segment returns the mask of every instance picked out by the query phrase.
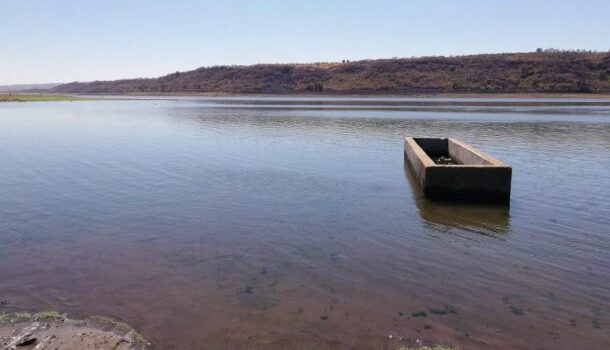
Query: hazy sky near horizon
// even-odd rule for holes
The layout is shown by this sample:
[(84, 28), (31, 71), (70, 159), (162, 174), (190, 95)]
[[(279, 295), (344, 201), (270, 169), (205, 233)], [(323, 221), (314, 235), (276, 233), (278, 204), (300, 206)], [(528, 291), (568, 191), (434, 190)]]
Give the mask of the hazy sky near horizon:
[(610, 0), (567, 1), (563, 0), (462, 0), (389, 0), (385, 1), (333, 0), (285, 1), (279, 0), (170, 1), (154, 0), (107, 0), (93, 1), (71, 0), (0, 0), (0, 84), (14, 84), (101, 80), (140, 77), (150, 77), (212, 65), (332, 61), (398, 57), (527, 51), (542, 47), (591, 49), (605, 51), (610, 50)]

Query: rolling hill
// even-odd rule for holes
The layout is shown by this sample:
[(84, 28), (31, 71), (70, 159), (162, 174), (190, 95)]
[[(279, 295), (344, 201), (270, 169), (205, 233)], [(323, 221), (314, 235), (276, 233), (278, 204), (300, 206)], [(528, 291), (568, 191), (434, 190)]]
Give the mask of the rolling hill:
[(261, 64), (246, 66), (224, 66), (206, 67), (184, 72), (178, 72), (157, 78), (145, 78), (110, 81), (74, 82), (53, 87), (50, 91), (65, 93), (126, 94), (142, 93), (147, 94), (182, 93), (239, 94), (255, 93), (266, 94), (294, 94), (313, 93), (336, 94), (404, 94), (439, 93), (610, 93), (610, 53), (548, 50), (539, 52), (471, 55), (467, 56), (382, 59), (335, 63), (291, 64)]

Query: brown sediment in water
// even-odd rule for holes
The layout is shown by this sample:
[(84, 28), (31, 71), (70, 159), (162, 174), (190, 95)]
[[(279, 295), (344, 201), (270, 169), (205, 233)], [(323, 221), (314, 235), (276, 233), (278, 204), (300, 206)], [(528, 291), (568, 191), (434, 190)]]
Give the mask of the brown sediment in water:
[(44, 312), (35, 314), (24, 313), (0, 314), (0, 345), (2, 349), (26, 349), (45, 350), (49, 349), (76, 350), (87, 350), (91, 349), (102, 350), (141, 350), (146, 349), (150, 346), (143, 337), (126, 324), (104, 317), (97, 316), (82, 320), (74, 320), (55, 312)]

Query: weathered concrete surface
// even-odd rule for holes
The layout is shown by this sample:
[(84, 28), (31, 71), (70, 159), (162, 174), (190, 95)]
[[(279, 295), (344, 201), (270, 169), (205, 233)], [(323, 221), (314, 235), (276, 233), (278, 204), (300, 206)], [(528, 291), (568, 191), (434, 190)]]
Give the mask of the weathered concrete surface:
[[(405, 159), (420, 185), (426, 197), (434, 199), (457, 199), (469, 201), (480, 201), (499, 202), (508, 201), (510, 197), (512, 174), (512, 168), (487, 154), (473, 147), (454, 139), (426, 138), (418, 138), (406, 137), (404, 145)], [(458, 164), (442, 165), (434, 163), (430, 156), (448, 155)]]
[(434, 166), (434, 162), (426, 154), (420, 146), (416, 143), (414, 139), (409, 137), (410, 138), (405, 138), (404, 153), (405, 161), (410, 165), (411, 169), (420, 185), (423, 189), (425, 187), (426, 169), (429, 167)]

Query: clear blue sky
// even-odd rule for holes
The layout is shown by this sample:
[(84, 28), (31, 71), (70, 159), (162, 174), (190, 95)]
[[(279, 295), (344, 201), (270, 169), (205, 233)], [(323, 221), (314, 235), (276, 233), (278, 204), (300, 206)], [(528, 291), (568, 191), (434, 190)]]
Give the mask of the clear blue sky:
[(148, 0), (0, 0), (0, 84), (81, 81), (138, 77), (149, 77), (211, 65), (352, 60), (372, 58), (524, 51), (534, 51), (537, 47), (578, 48), (605, 51), (610, 50), (610, 0), (584, 0), (576, 1), (554, 0), (461, 0), (387, 0), (311, 0), (307, 1), (273, 0), (174, 1)]

